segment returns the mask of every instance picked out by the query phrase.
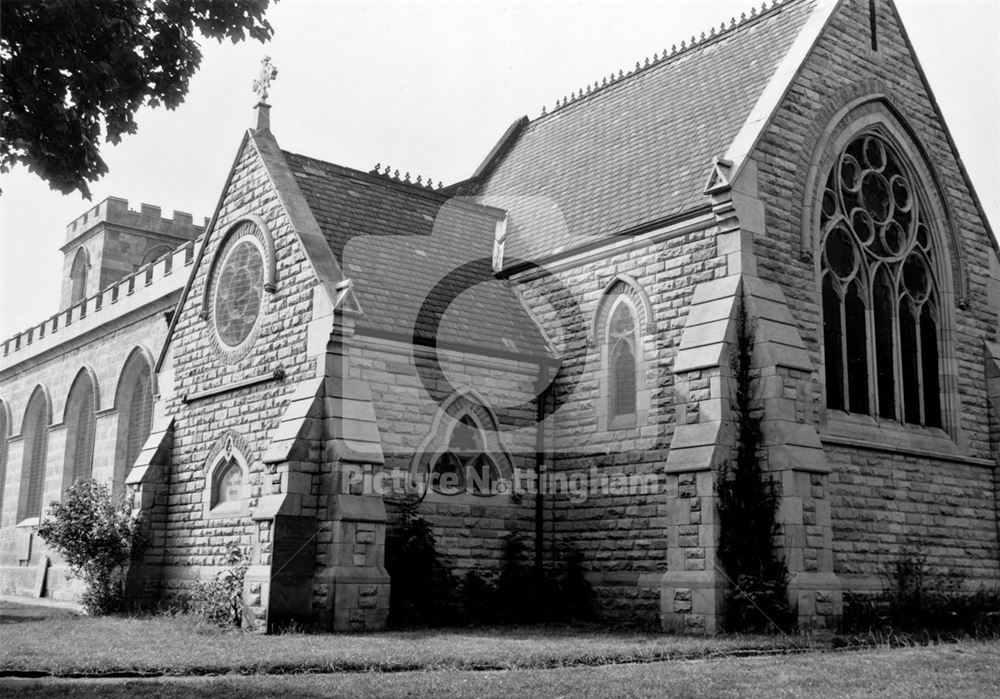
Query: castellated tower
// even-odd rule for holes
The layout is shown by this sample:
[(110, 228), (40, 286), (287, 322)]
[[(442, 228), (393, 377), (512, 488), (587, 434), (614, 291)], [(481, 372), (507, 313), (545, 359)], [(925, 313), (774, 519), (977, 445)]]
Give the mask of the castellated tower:
[(143, 203), (138, 212), (129, 209), (127, 200), (115, 197), (107, 197), (68, 225), (66, 243), (61, 249), (64, 254), (64, 268), (59, 309), (65, 309), (96, 293), (203, 233), (207, 220), (201, 225), (195, 224), (191, 214), (176, 211), (172, 219), (161, 218), (161, 208)]

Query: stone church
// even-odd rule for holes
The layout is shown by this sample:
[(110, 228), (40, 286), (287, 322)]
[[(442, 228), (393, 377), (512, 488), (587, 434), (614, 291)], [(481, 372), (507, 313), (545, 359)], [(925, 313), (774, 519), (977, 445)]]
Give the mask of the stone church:
[(383, 627), (394, 584), (385, 569), (385, 539), (402, 501), (418, 503), (452, 572), (497, 569), (505, 533), (519, 530), (542, 565), (555, 565), (571, 547), (580, 553), (602, 618), (659, 622), (665, 630), (712, 633), (719, 627), (729, 581), (718, 566), (717, 476), (736, 450), (733, 357), (741, 331), (752, 332), (753, 396), (763, 435), (758, 457), (781, 486), (778, 548), (789, 569), (789, 599), (802, 627), (833, 626), (842, 612), (844, 592), (877, 591), (903, 549), (919, 546), (934, 574), (957, 576), (970, 589), (1000, 582), (996, 469), (1000, 442), (1000, 260), (996, 241), (891, 0), (787, 0), (736, 19), (564, 97), (538, 117), (515, 120), (469, 179), (443, 187), (381, 166), (366, 173), (281, 150), (263, 95), (209, 221), (105, 199), (68, 226), (61, 311), (3, 342), (0, 360), (0, 593), (71, 598), (79, 587), (34, 532), (48, 505), (79, 477), (111, 482), (143, 517), (150, 544), (128, 570), (127, 595), (136, 605), (188, 588), (223, 568), (229, 547), (239, 546), (251, 562), (243, 594), (252, 623), (263, 629), (294, 618), (342, 631)]

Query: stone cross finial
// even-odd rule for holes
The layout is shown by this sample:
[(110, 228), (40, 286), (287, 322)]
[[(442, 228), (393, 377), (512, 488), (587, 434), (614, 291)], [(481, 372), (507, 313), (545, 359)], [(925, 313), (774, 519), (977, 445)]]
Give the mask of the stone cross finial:
[(276, 77), (278, 72), (276, 67), (273, 65), (269, 56), (264, 56), (261, 62), (261, 69), (259, 75), (253, 82), (253, 90), (257, 93), (259, 101), (263, 103), (267, 100), (271, 83)]

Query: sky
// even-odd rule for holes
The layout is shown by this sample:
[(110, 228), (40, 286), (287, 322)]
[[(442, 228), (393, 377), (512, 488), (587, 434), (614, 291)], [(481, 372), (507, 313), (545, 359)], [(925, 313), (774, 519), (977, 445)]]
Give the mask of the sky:
[[(268, 44), (203, 42), (203, 60), (185, 102), (174, 111), (142, 109), (137, 116), (139, 132), (101, 150), (111, 172), (91, 186), (93, 201), (58, 193), (21, 167), (0, 177), (0, 339), (12, 335), (58, 311), (65, 225), (106, 196), (123, 197), (137, 210), (141, 202), (160, 206), (166, 218), (179, 209), (199, 219), (211, 216), (245, 128), (251, 126), (256, 98), (250, 86), (267, 54), (280, 71), (270, 91), (271, 129), (283, 149), (367, 171), (377, 163), (449, 183), (468, 177), (511, 123), (525, 114), (532, 118), (571, 92), (649, 56), (750, 9), (751, 0), (406, 0), (356, 1), (282, 0), (267, 13), (276, 33)], [(895, 0), (904, 23), (994, 231), (1000, 231), (1000, 2), (993, 0)]]

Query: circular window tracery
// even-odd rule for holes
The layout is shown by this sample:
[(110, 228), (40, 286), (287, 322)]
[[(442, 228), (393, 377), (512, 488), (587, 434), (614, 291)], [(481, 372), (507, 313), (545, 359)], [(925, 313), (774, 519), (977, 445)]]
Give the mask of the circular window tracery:
[(858, 137), (845, 148), (831, 169), (822, 194), (820, 211), (822, 282), (827, 400), (828, 407), (932, 426), (942, 426), (938, 371), (939, 329), (931, 236), (910, 176), (893, 149), (872, 132)]
[(259, 243), (254, 234), (256, 227), (248, 221), (230, 236), (220, 254), (221, 263), (214, 274), (212, 304), (212, 322), (219, 342), (223, 350), (230, 351), (237, 350), (249, 342), (264, 310), (265, 258)]

